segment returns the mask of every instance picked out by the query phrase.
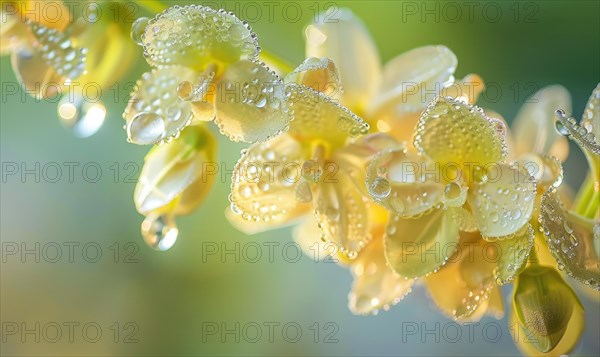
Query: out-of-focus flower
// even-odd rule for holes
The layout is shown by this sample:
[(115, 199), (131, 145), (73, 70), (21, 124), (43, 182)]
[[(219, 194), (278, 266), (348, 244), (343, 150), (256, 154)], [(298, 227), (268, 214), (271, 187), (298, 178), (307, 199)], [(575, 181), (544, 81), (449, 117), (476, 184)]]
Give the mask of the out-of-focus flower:
[(130, 102), (123, 115), (129, 142), (142, 145), (151, 144), (172, 140), (177, 137), (182, 129), (191, 124), (214, 120), (222, 132), (234, 141), (255, 142), (264, 141), (287, 129), (293, 115), (287, 104), (282, 80), (262, 62), (258, 62), (259, 49), (257, 38), (247, 23), (240, 20), (232, 13), (198, 5), (174, 6), (165, 10), (153, 19), (141, 18), (132, 26), (132, 36), (137, 43), (143, 46), (145, 59), (154, 69), (142, 76), (131, 96)]
[[(92, 88), (99, 93), (126, 74), (135, 58), (136, 47), (128, 40), (128, 30), (121, 19), (106, 15), (110, 7), (114, 8), (124, 6), (116, 2), (96, 2), (88, 4), (86, 16), (75, 17), (62, 1), (7, 1), (2, 3), (1, 12), (4, 21), (0, 38), (2, 53), (10, 53), (14, 71), (27, 93), (37, 98), (48, 99), (63, 96), (57, 107), (59, 117), (65, 126), (71, 128), (76, 136), (85, 137), (92, 135), (100, 128), (106, 115), (106, 110), (100, 98), (96, 96), (88, 98), (86, 93)], [(115, 10), (110, 13), (121, 14), (126, 12)]]

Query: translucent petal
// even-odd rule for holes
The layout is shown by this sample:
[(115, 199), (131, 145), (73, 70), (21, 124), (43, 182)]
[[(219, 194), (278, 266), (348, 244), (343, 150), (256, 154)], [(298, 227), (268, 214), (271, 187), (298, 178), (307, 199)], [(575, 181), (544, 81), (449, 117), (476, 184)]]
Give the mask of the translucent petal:
[(352, 258), (358, 253), (371, 238), (369, 222), (368, 202), (359, 189), (355, 185), (349, 174), (343, 170), (339, 170), (334, 176), (329, 179), (320, 180), (317, 185), (317, 189), (313, 201), (316, 219), (323, 232), (323, 237), (326, 241), (334, 243), (339, 247), (340, 252), (345, 254)]
[(562, 184), (563, 178), (563, 169), (560, 162), (557, 158), (547, 155), (530, 153), (522, 156), (518, 159), (519, 164), (526, 169), (529, 173), (537, 182), (537, 188), (540, 193), (543, 193), (552, 187), (558, 187)]
[(385, 246), (386, 258), (392, 269), (402, 276), (409, 278), (415, 278), (427, 275), (440, 269), (454, 253), (459, 244), (459, 232), (450, 215), (440, 209), (415, 219), (409, 219), (393, 216), (386, 229)]
[[(296, 208), (286, 212), (286, 214), (279, 215), (277, 218), (266, 222), (261, 220), (257, 221), (252, 221), (245, 219), (239, 211), (235, 212), (229, 206), (225, 211), (225, 217), (234, 228), (248, 235), (252, 235), (268, 231), (282, 228), (290, 226), (296, 226), (304, 221), (310, 221), (316, 226), (314, 220), (310, 214), (310, 204), (299, 204)], [(319, 230), (319, 240), (321, 235)]]
[(453, 74), (457, 65), (457, 58), (451, 50), (444, 46), (437, 46), (427, 46), (414, 49), (404, 53), (392, 59), (384, 66), (382, 80), (377, 96), (373, 98), (369, 112), (371, 115), (378, 116), (379, 112), (392, 112), (397, 116), (407, 113), (421, 112), (431, 100), (441, 92), (444, 85), (454, 80)]
[(32, 95), (36, 98), (41, 99), (56, 98), (62, 93), (64, 78), (60, 75), (50, 66), (46, 64), (46, 61), (42, 58), (42, 54), (38, 48), (23, 46), (13, 50), (11, 57), (12, 68), (16, 75), (17, 79), (25, 88), (28, 94)]
[(24, 23), (20, 21), (20, 16), (9, 8), (14, 5), (3, 1), (0, 5), (0, 16), (2, 16), (2, 25), (0, 28), (0, 55), (10, 54), (14, 48), (22, 46), (31, 39), (32, 35), (28, 28)]
[(565, 270), (567, 274), (589, 287), (600, 290), (600, 219), (593, 220), (584, 217), (574, 212), (566, 212), (554, 189), (544, 194), (541, 205), (540, 220), (546, 239), (547, 245), (561, 268)]
[(513, 324), (511, 330), (516, 329), (513, 333), (524, 332), (515, 338), (519, 347), (534, 355), (551, 352), (552, 355), (562, 355), (568, 353), (576, 345), (583, 329), (583, 308), (576, 295), (555, 269), (544, 266), (534, 265), (524, 270), (517, 278), (513, 295), (513, 315), (511, 319)]
[[(342, 84), (344, 91), (342, 100), (345, 105), (356, 111), (366, 107), (377, 89), (381, 76), (381, 68), (379, 55), (376, 47), (364, 24), (349, 9), (339, 9), (333, 16), (327, 13), (319, 14), (318, 21), (306, 28), (306, 57), (312, 57), (329, 58), (334, 61), (339, 70)], [(331, 21), (331, 17), (335, 17), (335, 21)]]
[(296, 208), (299, 203), (296, 199), (295, 189), (299, 182), (301, 175), (300, 171), (304, 160), (304, 155), (299, 143), (294, 140), (289, 136), (284, 134), (267, 142), (254, 144), (249, 149), (242, 152), (242, 156), (236, 164), (232, 178), (230, 201), (233, 208), (237, 209), (244, 219), (254, 221), (276, 221), (285, 217)]
[(50, 66), (60, 75), (67, 79), (74, 80), (81, 76), (84, 72), (86, 68), (85, 62), (86, 60), (85, 49), (78, 48), (74, 47), (68, 34), (44, 26), (34, 22), (29, 25), (38, 43), (36, 45), (39, 49), (42, 58), (48, 66)]
[(354, 278), (352, 289), (348, 297), (348, 304), (349, 308), (354, 314), (363, 315), (376, 313), (380, 309), (388, 310), (391, 306), (396, 304), (412, 291), (411, 288), (414, 283), (414, 279), (406, 279), (398, 275), (392, 270), (387, 265), (384, 253), (383, 240), (383, 232), (379, 232), (376, 238), (370, 241), (351, 264), (351, 271)]
[(199, 77), (197, 73), (186, 67), (172, 66), (153, 70), (144, 74), (138, 81), (123, 115), (126, 122), (126, 128), (129, 141), (136, 144), (143, 145), (153, 144), (176, 137), (180, 131), (191, 123), (192, 113), (191, 103), (179, 99), (177, 95), (177, 86), (184, 81), (194, 81)]
[(473, 232), (478, 230), (478, 225), (477, 221), (471, 212), (463, 207), (448, 207), (447, 209), (452, 218), (457, 226), (458, 226), (460, 231), (467, 232)]
[(316, 262), (339, 263), (343, 260), (338, 259), (338, 249), (336, 245), (330, 242), (323, 242), (321, 238), (323, 233), (312, 216), (307, 216), (302, 223), (295, 226), (292, 232), (294, 241), (299, 245), (306, 256)]
[(219, 71), (227, 65), (242, 59), (255, 60), (258, 56), (259, 50), (256, 36), (251, 30), (249, 26), (233, 15), (222, 10), (218, 11), (199, 5), (190, 5), (182, 7), (174, 6), (162, 12), (149, 22), (142, 37), (144, 48), (144, 55), (151, 66), (172, 65), (181, 65), (200, 70), (206, 69), (208, 65), (216, 64)]
[(290, 124), (290, 129), (289, 133), (295, 137), (298, 141), (305, 143), (310, 143), (316, 140), (324, 142), (332, 149), (344, 145), (349, 138), (354, 138), (367, 133), (369, 129), (369, 125), (349, 110), (336, 102), (322, 93), (308, 87), (294, 84), (289, 84), (285, 86), (289, 97), (289, 103), (290, 107), (293, 111), (294, 119)]
[(487, 174), (487, 181), (473, 183), (469, 190), (467, 200), (478, 223), (479, 229), (483, 237), (487, 239), (501, 239), (508, 238), (522, 228), (531, 218), (533, 209), (536, 190), (535, 182), (525, 169), (505, 164), (499, 164), (488, 167)]
[[(564, 111), (560, 110), (556, 112), (558, 119), (556, 126), (560, 133), (567, 136), (578, 144), (587, 156), (591, 155), (600, 155), (600, 139), (598, 139), (594, 133), (596, 132), (596, 127), (600, 126), (600, 115), (589, 115), (591, 111), (586, 108), (584, 115), (588, 116), (584, 122), (583, 120), (579, 126), (573, 117), (567, 117)], [(600, 89), (596, 89), (592, 95), (588, 104), (588, 106), (594, 106), (593, 102), (595, 101), (594, 96), (600, 95)], [(594, 158), (598, 160), (597, 156)]]
[(232, 140), (252, 143), (260, 141), (265, 141), (287, 129), (293, 114), (287, 105), (283, 83), (279, 77), (262, 64), (248, 61), (240, 61), (228, 67), (217, 86), (215, 101), (216, 115), (215, 122), (219, 127), (221, 132)]
[(338, 71), (333, 61), (328, 58), (318, 58), (312, 57), (306, 59), (299, 67), (285, 77), (285, 82), (288, 83), (292, 82), (307, 86), (330, 97), (338, 97), (342, 89)]
[(572, 111), (571, 97), (567, 89), (559, 85), (553, 85), (541, 89), (525, 102), (517, 114), (513, 123), (513, 129), (518, 154), (535, 153), (543, 153), (558, 157), (561, 161), (567, 158), (569, 148), (567, 140), (559, 135), (554, 127), (555, 117), (554, 113), (558, 109), (562, 109), (569, 113)]
[(450, 98), (437, 97), (428, 107), (419, 120), (414, 139), (414, 146), (421, 152), (443, 167), (449, 164), (455, 164), (462, 165), (466, 164), (482, 166), (503, 161), (506, 156), (506, 146), (504, 140), (506, 129), (503, 122), (488, 117), (481, 109)]
[(529, 224), (512, 238), (498, 241), (493, 243), (498, 247), (498, 259), (497, 266), (494, 270), (494, 274), (495, 280), (498, 285), (504, 285), (512, 281), (525, 266), (534, 244), (534, 232), (532, 226)]
[(588, 101), (581, 120), (581, 126), (585, 128), (588, 132), (593, 134), (595, 143), (600, 145), (600, 82), (592, 93)]
[(438, 307), (448, 316), (456, 320), (463, 321), (475, 319), (474, 313), (481, 305), (487, 302), (494, 287), (493, 271), (494, 263), (485, 257), (492, 256), (484, 251), (490, 247), (484, 243), (478, 233), (461, 233), (461, 244), (453, 256), (449, 259), (448, 263), (437, 272), (426, 277), (425, 281), (429, 292)]
[[(147, 155), (134, 194), (134, 200), (137, 210), (142, 214), (147, 214), (154, 211), (168, 210), (177, 212), (177, 205), (172, 203), (184, 202), (180, 212), (189, 212), (190, 208), (196, 206), (199, 200), (209, 191), (215, 175), (205, 171), (208, 165), (214, 165), (216, 152), (216, 141), (210, 132), (203, 126), (193, 126), (182, 131), (180, 138), (169, 143), (154, 147)], [(188, 193), (189, 188), (190, 197), (185, 197)]]
[(366, 185), (370, 196), (377, 202), (395, 214), (405, 217), (414, 217), (425, 213), (437, 206), (441, 205), (444, 186), (440, 183), (440, 172), (429, 166), (424, 157), (401, 148), (400, 149), (386, 150), (372, 160), (367, 170)]

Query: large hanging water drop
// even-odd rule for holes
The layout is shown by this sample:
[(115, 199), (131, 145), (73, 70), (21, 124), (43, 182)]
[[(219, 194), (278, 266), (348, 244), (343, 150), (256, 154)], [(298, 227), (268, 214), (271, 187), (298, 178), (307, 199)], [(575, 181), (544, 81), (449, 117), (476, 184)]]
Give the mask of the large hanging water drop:
[(71, 129), (76, 137), (83, 138), (90, 137), (100, 129), (104, 122), (106, 115), (106, 109), (101, 101), (89, 102), (79, 95), (72, 100), (70, 100), (69, 96), (65, 96), (59, 103), (58, 108), (58, 115), (61, 122), (67, 128)]
[(140, 112), (134, 116), (127, 126), (127, 133), (129, 141), (135, 144), (144, 145), (149, 145), (164, 139), (165, 135), (165, 123), (162, 117), (152, 112)]
[(141, 233), (146, 244), (152, 248), (161, 251), (165, 251), (170, 249), (175, 244), (178, 234), (178, 230), (175, 223), (174, 217), (170, 215), (162, 215), (150, 214), (143, 220), (141, 227)]

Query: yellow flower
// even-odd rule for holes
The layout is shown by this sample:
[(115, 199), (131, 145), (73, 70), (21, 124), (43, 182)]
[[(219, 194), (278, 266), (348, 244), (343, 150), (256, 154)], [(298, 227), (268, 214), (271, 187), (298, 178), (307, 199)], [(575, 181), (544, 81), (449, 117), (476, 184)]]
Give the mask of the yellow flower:
[(355, 154), (354, 150), (365, 151), (373, 153), (380, 149), (373, 146), (381, 145), (375, 141), (358, 142), (346, 145), (348, 141), (367, 133), (368, 125), (361, 119), (320, 91), (326, 83), (337, 77), (335, 66), (328, 60), (308, 59), (287, 77), (285, 90), (294, 116), (288, 132), (266, 142), (252, 145), (248, 150), (244, 150), (234, 170), (230, 197), (232, 214), (228, 214), (234, 225), (249, 233), (259, 230), (250, 222), (268, 222), (270, 227), (288, 223), (313, 211), (324, 239), (337, 245), (344, 254), (353, 257), (370, 240), (366, 194), (363, 183), (365, 158)]
[[(73, 129), (75, 136), (86, 137), (95, 133), (103, 123), (106, 114), (106, 110), (100, 98), (86, 97), (86, 90), (91, 93), (100, 92), (122, 77), (129, 69), (137, 50), (129, 41), (127, 28), (120, 22), (106, 15), (109, 9), (123, 4), (108, 2), (91, 4), (86, 17), (73, 17), (62, 1), (8, 1), (2, 3), (2, 12), (7, 21), (0, 36), (2, 53), (11, 53), (13, 69), (27, 92), (37, 98), (51, 98), (63, 96), (58, 105), (58, 115), (66, 126)], [(112, 11), (118, 15), (125, 11)]]
[(264, 141), (287, 129), (292, 115), (287, 103), (282, 80), (262, 62), (258, 62), (259, 49), (257, 38), (247, 23), (240, 20), (231, 13), (198, 5), (174, 6), (164, 11), (151, 20), (142, 17), (134, 23), (132, 36), (143, 47), (146, 60), (154, 69), (142, 76), (131, 96), (130, 102), (123, 115), (129, 141), (137, 144), (144, 145), (168, 141), (176, 137), (183, 128), (191, 124), (214, 120), (222, 132), (234, 141), (255, 142)]

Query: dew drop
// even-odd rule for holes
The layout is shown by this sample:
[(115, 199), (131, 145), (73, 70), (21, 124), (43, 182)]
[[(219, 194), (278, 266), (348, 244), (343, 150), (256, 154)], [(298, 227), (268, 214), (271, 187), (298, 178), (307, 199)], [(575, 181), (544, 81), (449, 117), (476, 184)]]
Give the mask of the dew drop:
[(161, 251), (165, 251), (170, 249), (175, 244), (178, 234), (178, 230), (175, 224), (174, 217), (169, 215), (161, 215), (149, 214), (144, 220), (141, 225), (141, 233), (146, 244), (152, 248)]
[(149, 112), (140, 112), (134, 116), (128, 125), (127, 130), (128, 137), (131, 141), (133, 143), (141, 145), (147, 145), (156, 143), (163, 139), (165, 135), (165, 124), (163, 118), (155, 113)]
[(560, 134), (564, 136), (569, 136), (570, 134), (570, 132), (566, 126), (560, 121), (556, 121), (555, 124), (555, 126), (557, 130), (559, 133)]
[(382, 177), (378, 177), (376, 178), (375, 178), (370, 187), (371, 194), (377, 199), (381, 199), (385, 198), (389, 196), (391, 192), (391, 186), (390, 182), (386, 179)]

